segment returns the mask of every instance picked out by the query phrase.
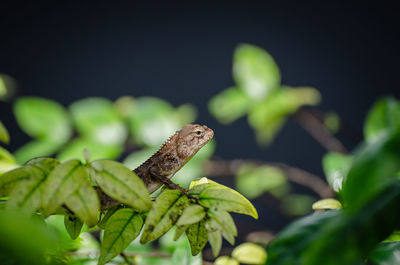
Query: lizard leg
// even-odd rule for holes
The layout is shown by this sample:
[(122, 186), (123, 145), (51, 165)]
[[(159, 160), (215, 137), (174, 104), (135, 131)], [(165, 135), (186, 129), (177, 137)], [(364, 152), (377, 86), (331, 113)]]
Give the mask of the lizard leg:
[(170, 189), (180, 190), (184, 195), (190, 199), (194, 200), (194, 201), (198, 202), (198, 198), (195, 197), (189, 194), (188, 195), (188, 190), (183, 188), (177, 184), (171, 181), (170, 178), (172, 178), (172, 176), (164, 176), (161, 174), (159, 174), (159, 170), (157, 168), (153, 167), (149, 170), (151, 175), (154, 179), (155, 179), (159, 181)]

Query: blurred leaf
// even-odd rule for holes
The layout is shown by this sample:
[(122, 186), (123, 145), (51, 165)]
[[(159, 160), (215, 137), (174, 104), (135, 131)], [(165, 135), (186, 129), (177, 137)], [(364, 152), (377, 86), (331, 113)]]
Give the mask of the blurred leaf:
[(247, 198), (252, 199), (260, 196), (263, 192), (272, 190), (277, 188), (286, 184), (287, 182), (286, 178), (283, 172), (279, 169), (275, 167), (267, 166), (257, 166), (249, 164), (245, 164), (240, 167), (237, 173), (236, 182), (236, 186), (239, 191), (244, 194)]
[(65, 146), (57, 156), (57, 159), (64, 161), (70, 159), (74, 159), (78, 158), (82, 161), (86, 161), (83, 156), (83, 151), (86, 149), (90, 151), (92, 160), (103, 159), (117, 159), (121, 154), (123, 150), (123, 145), (104, 145), (87, 138), (77, 138), (72, 141), (66, 146)]
[(43, 194), (43, 208), (44, 212), (48, 215), (54, 212), (59, 207), (77, 190), (78, 190), (87, 177), (87, 173), (79, 160), (69, 160), (57, 166), (48, 176), (46, 181), (44, 185)]
[(95, 142), (105, 145), (118, 145), (123, 143), (127, 136), (127, 130), (122, 120), (113, 104), (110, 100), (103, 98), (87, 98), (75, 102), (69, 107), (73, 120), (78, 131), (83, 135)]
[(275, 90), (279, 88), (281, 79), (279, 69), (271, 55), (261, 48), (247, 44), (241, 44), (236, 49), (234, 53), (233, 66), (233, 77), (238, 86), (242, 88), (248, 95), (250, 97), (256, 100), (261, 100), (267, 97)]
[(151, 97), (142, 97), (136, 99), (130, 120), (130, 129), (135, 142), (142, 145), (153, 146), (158, 146), (160, 145), (177, 130), (181, 129), (182, 125), (172, 105), (162, 99)]
[(181, 125), (194, 123), (193, 122), (196, 120), (197, 115), (197, 112), (196, 107), (190, 104), (184, 104), (179, 106), (176, 109), (176, 116), (178, 120)]
[(341, 203), (338, 200), (329, 198), (327, 199), (323, 199), (316, 202), (312, 205), (312, 209), (315, 210), (322, 210), (337, 209), (341, 209), (342, 207)]
[[(0, 146), (0, 175), (4, 172), (9, 171), (17, 167), (18, 167), (14, 158), (12, 154), (10, 153), (5, 149)], [(1, 184), (1, 179), (0, 182)]]
[(373, 250), (369, 255), (369, 259), (368, 260), (378, 265), (393, 265), (400, 264), (400, 242), (393, 242), (389, 243), (385, 243), (378, 245), (378, 247)]
[(273, 139), (284, 123), (288, 115), (295, 113), (301, 106), (308, 105), (314, 106), (320, 102), (320, 93), (315, 88), (307, 87), (299, 87), (295, 88), (287, 87), (283, 87), (282, 89), (272, 94), (265, 100), (253, 106), (248, 115), (248, 119), (250, 126), (256, 130), (258, 140), (263, 144), (268, 144)]
[(206, 244), (208, 240), (208, 233), (205, 227), (205, 221), (203, 218), (203, 220), (195, 224), (189, 226), (186, 232), (187, 237), (190, 243), (191, 248), (191, 252), (193, 256), (199, 254)]
[[(341, 264), (345, 265), (349, 264), (358, 264), (365, 258), (369, 251), (385, 238), (397, 227), (400, 220), (400, 214), (397, 210), (400, 200), (400, 184), (399, 182), (387, 188), (362, 208), (358, 208), (356, 212), (347, 208), (343, 210), (327, 211), (307, 216), (294, 222), (281, 232), (268, 248), (269, 258), (267, 264), (272, 264), (276, 265), (285, 264), (332, 265)], [(368, 174), (364, 177), (368, 178)]]
[(209, 209), (208, 212), (208, 216), (216, 223), (224, 238), (233, 246), (235, 241), (234, 236), (237, 236), (237, 229), (235, 224), (230, 214), (223, 210), (215, 210)]
[(333, 134), (335, 134), (339, 131), (340, 127), (340, 117), (334, 112), (329, 112), (325, 114), (324, 119), (324, 124), (327, 129)]
[(150, 157), (157, 152), (157, 148), (146, 148), (148, 149), (144, 149), (136, 151), (128, 155), (122, 163), (130, 169), (133, 170), (139, 166), (143, 163)]
[(15, 159), (16, 159), (19, 164), (22, 164), (29, 160), (33, 158), (45, 156), (49, 156), (53, 154), (58, 150), (59, 150), (63, 142), (55, 142), (46, 140), (42, 141), (34, 141), (36, 140), (28, 142), (14, 152)]
[(298, 215), (303, 215), (309, 213), (312, 209), (312, 205), (315, 200), (312, 196), (306, 195), (292, 194), (290, 194), (282, 198), (282, 202), (281, 206), (284, 213), (295, 216)]
[(199, 205), (191, 205), (187, 207), (186, 207), (183, 212), (181, 216), (179, 218), (176, 224), (177, 226), (181, 226), (190, 225), (198, 222), (204, 218), (206, 214), (204, 208)]
[(146, 219), (145, 228), (140, 241), (143, 244), (158, 238), (167, 232), (175, 224), (178, 219), (182, 214), (184, 210), (189, 204), (189, 199), (178, 190), (165, 190), (158, 196)]
[(208, 232), (208, 239), (212, 249), (213, 255), (215, 257), (217, 257), (221, 249), (222, 245), (222, 238), (221, 233), (219, 227), (217, 223), (207, 219), (205, 225)]
[[(202, 265), (203, 263), (201, 253), (197, 255), (193, 256), (190, 253), (190, 245), (188, 241), (189, 240), (183, 240), (184, 244), (179, 245), (175, 250), (172, 256), (171, 261), (171, 265)], [(166, 263), (164, 262), (160, 264), (164, 265)]]
[(16, 84), (15, 80), (11, 77), (7, 75), (0, 73), (0, 101), (4, 101), (6, 102), (10, 100), (12, 98), (16, 91)]
[(232, 87), (223, 91), (219, 94), (213, 97), (209, 102), (208, 108), (212, 115), (220, 122), (224, 124), (227, 124), (232, 122), (244, 115), (245, 115), (247, 111), (253, 102), (244, 92), (244, 91), (236, 87)]
[(237, 194), (230, 191), (226, 189), (222, 189), (210, 188), (211, 189), (206, 189), (200, 193), (199, 198), (199, 202), (202, 206), (216, 210), (224, 210), (232, 212), (240, 213), (249, 215), (256, 219), (258, 218), (257, 212), (253, 205), (246, 199), (242, 196), (238, 196)]
[(240, 245), (235, 248), (232, 253), (232, 257), (239, 261), (240, 263), (251, 264), (263, 264), (266, 262), (267, 258), (267, 253), (264, 248), (258, 245), (253, 243), (248, 242)]
[(103, 241), (101, 247), (100, 254), (98, 265), (105, 264), (113, 258), (122, 252), (139, 234), (141, 230), (143, 223), (142, 217), (135, 212), (131, 209), (120, 209), (112, 216), (110, 218), (106, 225)]
[(99, 222), (97, 226), (102, 229), (104, 229), (106, 225), (106, 224), (111, 216), (118, 210), (122, 207), (119, 205), (117, 206), (115, 206), (107, 210), (104, 216), (101, 220), (101, 222)]
[(99, 217), (100, 203), (97, 192), (93, 188), (89, 181), (85, 180), (77, 190), (64, 200), (67, 207), (79, 217), (79, 219), (83, 221), (89, 228), (97, 224)]
[(345, 177), (346, 177), (351, 165), (353, 158), (352, 156), (339, 153), (330, 152), (324, 155), (322, 162), (323, 169), (326, 176), (327, 181), (331, 187), (334, 191), (339, 192), (342, 188), (342, 184)]
[(344, 182), (342, 191), (343, 201), (354, 210), (364, 206), (373, 198), (383, 190), (397, 181), (396, 175), (400, 170), (400, 131), (389, 135), (383, 136), (371, 143), (366, 144), (359, 149), (355, 154), (355, 158)]
[(59, 243), (59, 239), (56, 233), (44, 225), (43, 221), (38, 218), (31, 218), (28, 216), (13, 212), (4, 211), (0, 211), (0, 259), (2, 264), (17, 264), (32, 265), (55, 264), (60, 264), (51, 257), (58, 255)]
[(61, 144), (66, 142), (71, 135), (71, 128), (68, 114), (63, 106), (54, 101), (46, 99), (33, 97), (22, 97), (17, 100), (14, 106), (14, 111), (18, 124), (27, 134), (36, 139)]
[(83, 224), (83, 222), (77, 217), (73, 215), (65, 215), (64, 217), (64, 221), (65, 227), (67, 231), (71, 238), (72, 239), (74, 240), (80, 235)]
[(28, 166), (19, 167), (10, 171), (6, 172), (2, 175), (0, 175), (0, 197), (8, 196), (9, 194), (18, 183), (23, 180), (35, 175), (42, 175), (41, 170), (31, 165), (26, 165)]
[(149, 194), (146, 187), (140, 178), (133, 172), (120, 163), (109, 160), (97, 160), (90, 163), (93, 169), (93, 176), (95, 180), (101, 188), (106, 194), (119, 201), (140, 210), (149, 210), (152, 205)]
[(10, 139), (9, 134), (6, 128), (0, 120), (0, 141), (4, 143), (8, 144)]
[(400, 129), (400, 103), (395, 99), (391, 97), (386, 97), (377, 101), (373, 106), (368, 113), (364, 126), (364, 136), (367, 141), (373, 141), (377, 139), (384, 134), (390, 131), (396, 130)]
[(392, 242), (396, 241), (400, 241), (400, 231), (395, 231), (384, 240), (384, 243)]
[(215, 260), (214, 265), (239, 265), (239, 263), (236, 259), (226, 256), (221, 256), (219, 257)]

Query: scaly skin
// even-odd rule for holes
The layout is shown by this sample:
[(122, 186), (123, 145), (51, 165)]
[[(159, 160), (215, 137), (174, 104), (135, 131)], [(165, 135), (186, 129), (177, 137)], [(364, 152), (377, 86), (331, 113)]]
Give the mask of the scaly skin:
[[(208, 142), (212, 139), (214, 132), (206, 126), (195, 124), (188, 124), (171, 136), (157, 152), (133, 171), (142, 179), (150, 194), (163, 185), (165, 185), (173, 189), (179, 189), (185, 191), (180, 186), (175, 184), (170, 180), (175, 174), (179, 170)], [(119, 203), (105, 194), (102, 194), (101, 199), (102, 209), (107, 209)]]

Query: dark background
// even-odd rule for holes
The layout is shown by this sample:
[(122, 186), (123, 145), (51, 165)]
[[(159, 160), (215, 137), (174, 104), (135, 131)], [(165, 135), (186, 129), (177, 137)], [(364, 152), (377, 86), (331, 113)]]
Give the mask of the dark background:
[[(53, 4), (24, 3), (18, 2), (2, 3), (1, 10), (0, 72), (11, 76), (18, 81), (18, 95), (31, 95), (50, 98), (67, 105), (78, 99), (91, 96), (99, 96), (114, 99), (123, 95), (141, 96), (148, 95), (164, 98), (176, 106), (188, 102), (193, 103), (199, 110), (199, 123), (207, 124), (215, 130), (217, 143), (216, 156), (220, 158), (254, 158), (271, 161), (285, 162), (322, 176), (320, 161), (325, 151), (296, 123), (289, 121), (274, 143), (266, 149), (259, 148), (244, 118), (228, 126), (221, 126), (207, 111), (207, 102), (214, 95), (233, 84), (231, 73), (231, 63), (233, 51), (236, 45), (245, 42), (263, 47), (272, 54), (280, 68), (284, 84), (313, 86), (321, 91), (323, 99), (319, 109), (323, 111), (335, 110), (347, 125), (348, 132), (344, 131), (340, 136), (348, 148), (352, 149), (361, 139), (362, 125), (366, 112), (376, 98), (382, 95), (389, 94), (399, 97), (400, 91), (398, 87), (399, 43), (398, 21), (399, 5), (388, 2), (377, 5), (362, 3), (327, 1), (312, 3), (280, 1), (265, 1), (261, 4), (252, 2), (202, 4), (198, 1), (188, 1), (184, 4), (143, 3), (139, 4), (107, 1), (107, 3)], [(257, 227), (250, 228), (239, 228), (243, 231), (267, 228), (277, 231), (285, 225), (288, 219), (281, 216), (271, 204), (260, 200), (255, 203), (260, 212), (260, 221), (255, 223), (249, 219), (240, 219)], [(10, 131), (13, 138), (9, 149), (13, 150), (29, 139), (18, 128), (11, 113), (11, 104), (0, 102), (0, 118)]]

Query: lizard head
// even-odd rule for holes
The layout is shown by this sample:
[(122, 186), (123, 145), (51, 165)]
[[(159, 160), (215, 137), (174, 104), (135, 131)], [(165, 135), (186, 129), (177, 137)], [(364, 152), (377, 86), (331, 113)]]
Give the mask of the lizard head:
[(213, 138), (214, 133), (211, 129), (204, 125), (192, 124), (188, 124), (183, 127), (179, 132), (178, 136), (177, 145), (178, 156), (182, 158), (189, 158), (191, 157), (208, 142)]

